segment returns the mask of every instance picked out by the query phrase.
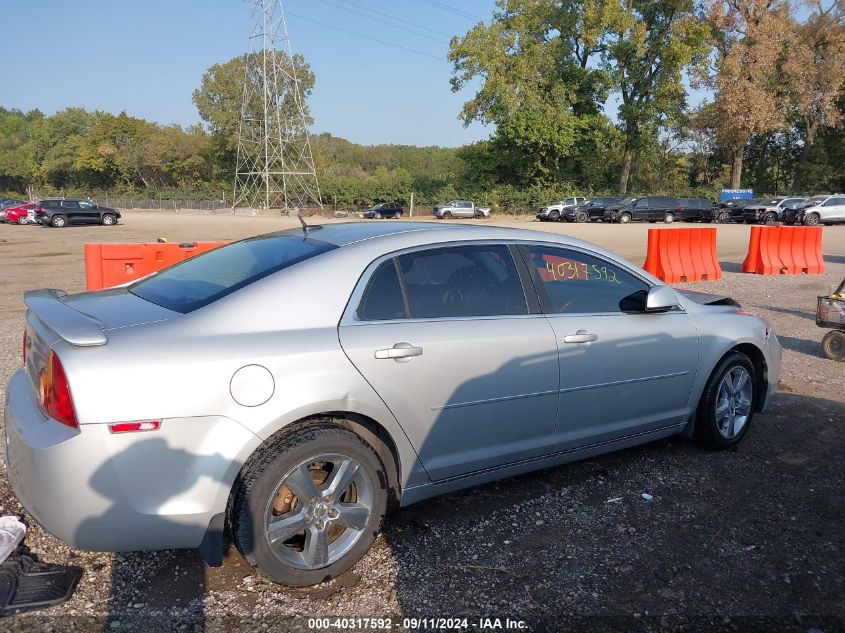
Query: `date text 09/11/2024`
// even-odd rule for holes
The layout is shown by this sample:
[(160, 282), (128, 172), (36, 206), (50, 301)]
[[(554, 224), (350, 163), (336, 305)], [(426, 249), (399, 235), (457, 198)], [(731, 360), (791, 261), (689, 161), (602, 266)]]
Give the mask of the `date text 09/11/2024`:
[(510, 618), (482, 617), (475, 619), (459, 617), (455, 618), (431, 617), (407, 617), (397, 621), (390, 618), (359, 618), (308, 618), (308, 626), (310, 630), (333, 630), (353, 629), (390, 630), (396, 628), (408, 630), (477, 630), (486, 631), (509, 630), (528, 630), (527, 622)]

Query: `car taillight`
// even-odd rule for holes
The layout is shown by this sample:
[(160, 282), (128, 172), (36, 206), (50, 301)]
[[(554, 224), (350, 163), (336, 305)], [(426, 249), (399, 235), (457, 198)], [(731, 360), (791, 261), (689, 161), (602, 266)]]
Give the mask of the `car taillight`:
[(42, 369), (39, 375), (39, 383), (38, 398), (39, 404), (44, 413), (61, 423), (73, 428), (79, 428), (66, 375), (58, 356), (51, 349), (47, 367)]

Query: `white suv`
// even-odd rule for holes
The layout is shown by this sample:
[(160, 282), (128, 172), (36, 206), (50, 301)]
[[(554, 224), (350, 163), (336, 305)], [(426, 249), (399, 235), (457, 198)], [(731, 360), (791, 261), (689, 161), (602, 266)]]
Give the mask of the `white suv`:
[(802, 206), (801, 211), (803, 218), (803, 224), (811, 226), (821, 224), (845, 222), (845, 194), (835, 194), (831, 195), (825, 195), (815, 196), (809, 200)]
[(559, 221), (561, 218), (563, 209), (579, 205), (586, 202), (586, 198), (582, 197), (569, 197), (555, 204), (541, 208), (536, 217), (541, 221)]

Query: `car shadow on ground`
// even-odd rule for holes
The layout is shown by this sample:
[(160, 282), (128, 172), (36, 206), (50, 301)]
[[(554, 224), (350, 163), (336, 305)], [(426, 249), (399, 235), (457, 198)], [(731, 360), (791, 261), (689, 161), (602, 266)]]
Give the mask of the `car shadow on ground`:
[(817, 340), (811, 340), (785, 336), (778, 334), (778, 338), (783, 348), (792, 351), (816, 358), (824, 358), (821, 346), (821, 340), (826, 330), (819, 329), (819, 336)]

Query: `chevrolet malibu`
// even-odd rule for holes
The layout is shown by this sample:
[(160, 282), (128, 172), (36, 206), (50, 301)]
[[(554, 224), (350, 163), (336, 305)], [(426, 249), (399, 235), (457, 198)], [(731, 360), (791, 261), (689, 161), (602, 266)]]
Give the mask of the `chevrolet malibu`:
[(352, 567), (374, 543), (389, 505), (404, 506), (439, 494), (676, 435), (693, 437), (712, 450), (733, 447), (747, 434), (754, 414), (765, 409), (776, 389), (782, 350), (770, 326), (726, 297), (676, 291), (611, 252), (573, 238), (541, 232), (491, 227), (396, 222), (341, 224), (286, 230), (240, 241), (192, 258), (124, 287), (72, 295), (55, 290), (28, 291), (22, 365), (8, 384), (5, 417), (8, 474), (18, 497), (35, 521), (61, 540), (80, 548), (102, 551), (198, 548), (209, 563), (220, 564), (224, 530), (250, 563), (270, 579), (292, 586), (318, 584)]

